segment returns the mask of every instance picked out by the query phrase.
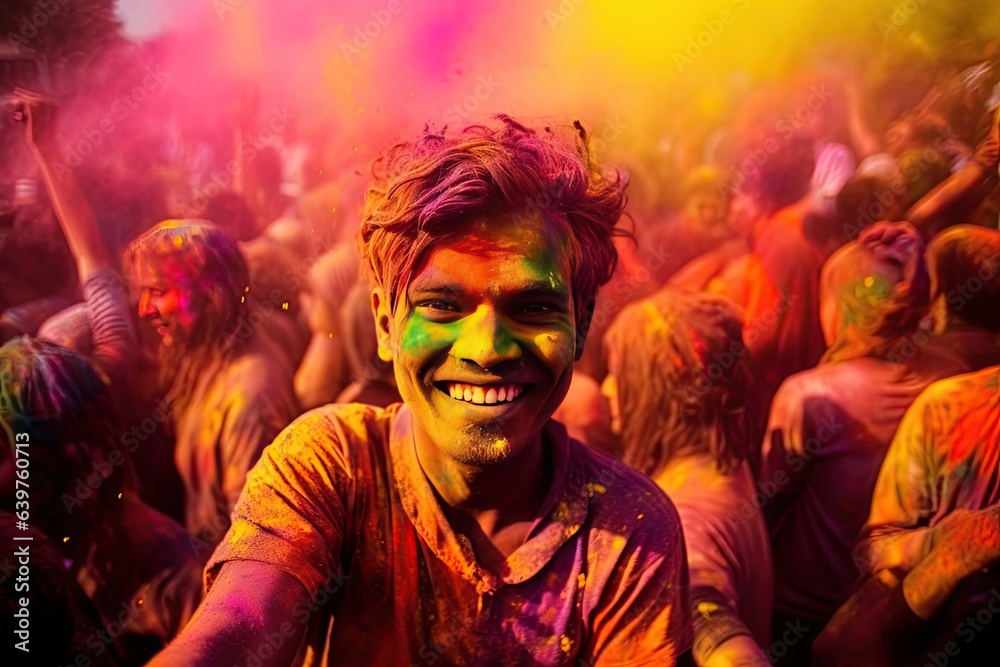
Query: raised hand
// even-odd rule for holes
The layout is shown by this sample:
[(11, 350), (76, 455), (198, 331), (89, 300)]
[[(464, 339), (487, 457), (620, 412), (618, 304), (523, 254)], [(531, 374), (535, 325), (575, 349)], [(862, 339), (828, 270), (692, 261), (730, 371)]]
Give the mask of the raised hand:
[(33, 149), (40, 150), (47, 150), (56, 146), (56, 124), (57, 112), (55, 103), (51, 99), (37, 93), (16, 87), (13, 92), (11, 104), (15, 119), (24, 123), (26, 140)]

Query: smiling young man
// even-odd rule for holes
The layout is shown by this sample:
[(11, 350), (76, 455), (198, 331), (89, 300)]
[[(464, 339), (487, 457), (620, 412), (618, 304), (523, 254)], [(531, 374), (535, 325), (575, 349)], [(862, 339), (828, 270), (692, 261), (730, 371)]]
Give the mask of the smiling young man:
[(231, 529), (207, 566), (208, 597), (186, 631), (153, 665), (261, 664), (430, 665), (672, 665), (689, 643), (686, 564), (679, 520), (667, 497), (647, 478), (571, 439), (550, 417), (567, 392), (574, 360), (580, 355), (596, 289), (610, 278), (616, 258), (612, 237), (625, 202), (621, 175), (599, 171), (589, 157), (584, 136), (533, 132), (502, 116), (494, 127), (474, 126), (454, 137), (429, 136), (393, 147), (375, 162), (361, 233), (373, 288), (372, 299), (381, 359), (393, 362), (402, 402), (384, 410), (355, 404), (326, 406), (301, 417), (279, 436), (250, 475)]

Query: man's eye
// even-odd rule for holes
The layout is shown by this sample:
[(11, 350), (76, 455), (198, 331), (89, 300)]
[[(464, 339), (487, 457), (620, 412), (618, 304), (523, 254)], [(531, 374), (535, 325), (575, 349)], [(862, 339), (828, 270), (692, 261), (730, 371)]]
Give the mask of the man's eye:
[(521, 312), (530, 315), (539, 315), (564, 312), (562, 308), (550, 303), (529, 303), (521, 307)]
[(425, 308), (436, 311), (449, 312), (457, 312), (458, 308), (452, 303), (439, 299), (435, 299), (422, 302), (417, 307)]

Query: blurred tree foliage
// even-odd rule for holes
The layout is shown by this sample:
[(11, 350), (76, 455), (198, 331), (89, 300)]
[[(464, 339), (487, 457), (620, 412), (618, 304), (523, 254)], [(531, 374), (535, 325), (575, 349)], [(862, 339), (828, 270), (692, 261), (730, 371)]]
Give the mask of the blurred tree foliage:
[(3, 0), (0, 4), (0, 53), (9, 56), (27, 48), (43, 55), (56, 79), (60, 73), (69, 73), (81, 66), (85, 66), (110, 48), (120, 46), (124, 40), (122, 33), (122, 24), (116, 12), (116, 0)]

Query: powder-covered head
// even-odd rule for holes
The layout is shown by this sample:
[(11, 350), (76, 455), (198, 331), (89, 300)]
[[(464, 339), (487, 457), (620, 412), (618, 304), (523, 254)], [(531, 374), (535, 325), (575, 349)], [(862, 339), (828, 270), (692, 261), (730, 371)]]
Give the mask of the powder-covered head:
[(971, 225), (956, 225), (938, 234), (929, 244), (927, 250), (927, 260), (932, 282), (932, 299), (942, 304), (948, 318), (960, 318), (967, 322), (994, 332), (1000, 332), (1000, 231)]
[[(45, 340), (23, 337), (15, 339), (0, 347), (0, 438), (4, 445), (4, 468), (8, 468), (17, 442), (28, 445), (21, 449), (29, 456), (32, 497), (39, 504), (34, 514), (47, 532), (60, 529), (72, 521), (86, 520), (95, 516), (98, 504), (108, 508), (126, 488), (128, 462), (123, 453), (113, 460), (110, 453), (119, 447), (120, 425), (109, 389), (90, 363), (77, 353)], [(89, 486), (86, 494), (77, 495), (76, 488), (80, 480)]]
[(722, 471), (732, 470), (744, 457), (743, 446), (751, 438), (746, 403), (750, 383), (742, 337), (742, 318), (739, 309), (723, 298), (703, 293), (695, 294), (666, 290), (649, 299), (628, 305), (617, 317), (604, 337), (610, 375), (603, 389), (610, 399), (625, 462), (653, 477), (675, 456), (708, 451)]
[[(236, 243), (220, 228), (209, 222), (198, 220), (169, 220), (160, 223), (131, 242), (126, 249), (123, 261), (125, 273), (133, 290), (140, 293), (140, 315), (169, 330), (173, 326), (183, 330), (185, 347), (190, 350), (226, 344), (237, 327), (239, 318), (245, 311), (250, 287), (248, 266)], [(142, 293), (147, 290), (155, 295), (169, 289), (176, 290), (174, 306), (181, 314), (175, 323), (168, 313), (156, 313), (156, 306), (143, 308)], [(192, 317), (196, 318), (195, 324), (186, 321)], [(182, 316), (184, 312), (192, 315), (186, 319)]]
[(536, 133), (502, 114), (493, 126), (473, 125), (450, 137), (426, 133), (414, 142), (399, 143), (384, 152), (374, 163), (360, 232), (365, 266), (373, 283), (382, 288), (394, 309), (404, 292), (422, 255), (437, 242), (463, 235), (468, 225), (487, 217), (534, 218), (538, 213), (561, 239), (569, 261), (578, 327), (587, 320), (587, 305), (594, 300), (597, 289), (610, 279), (618, 257), (612, 240), (625, 203), (626, 177), (619, 171), (602, 171), (592, 159), (582, 127), (577, 124), (577, 133), (553, 126)]
[(821, 276), (821, 321), (829, 349), (823, 358), (824, 362), (834, 362), (865, 356), (885, 358), (896, 345), (903, 343), (905, 335), (915, 330), (928, 311), (929, 299), (929, 280), (923, 256), (924, 246), (917, 231), (907, 222), (880, 222), (863, 230), (857, 239), (838, 250), (824, 265)]

